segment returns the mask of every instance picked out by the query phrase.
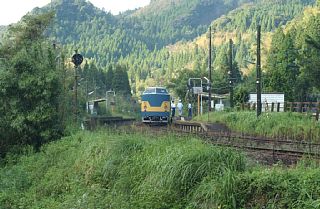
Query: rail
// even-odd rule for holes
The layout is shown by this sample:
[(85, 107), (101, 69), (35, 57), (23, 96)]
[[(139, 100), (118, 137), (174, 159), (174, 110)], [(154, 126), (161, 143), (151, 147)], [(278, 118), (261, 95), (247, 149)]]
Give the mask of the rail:
[(320, 144), (309, 141), (305, 141), (289, 140), (285, 139), (256, 136), (240, 133), (232, 132), (224, 126), (220, 124), (215, 124), (210, 128), (208, 124), (193, 122), (178, 121), (173, 123), (174, 130), (186, 133), (192, 133), (200, 135), (211, 142), (217, 145), (221, 145), (256, 150), (260, 150), (271, 151), (276, 154), (279, 153), (287, 153), (293, 155), (311, 155), (317, 158), (320, 158)]

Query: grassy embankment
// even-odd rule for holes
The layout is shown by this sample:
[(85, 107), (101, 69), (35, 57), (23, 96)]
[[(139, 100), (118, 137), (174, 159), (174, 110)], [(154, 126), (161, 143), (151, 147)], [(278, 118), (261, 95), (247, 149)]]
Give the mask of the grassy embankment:
[(254, 167), (246, 163), (246, 159), (239, 152), (229, 149), (210, 146), (194, 138), (177, 138), (171, 135), (159, 137), (152, 135), (118, 133), (110, 131), (94, 133), (82, 132), (44, 146), (40, 153), (31, 153), (15, 158), (8, 156), (6, 165), (0, 168), (0, 208), (117, 208), (214, 208), (268, 208), (320, 208), (320, 171), (315, 164), (305, 165), (300, 165), (295, 168), (283, 168), (279, 166), (272, 168)]
[[(310, 140), (320, 142), (320, 123), (310, 116), (305, 115), (298, 113), (284, 112), (286, 113), (263, 113), (258, 119), (255, 112), (213, 112), (209, 114), (209, 122), (217, 122), (226, 124), (231, 130), (237, 131), (250, 134), (255, 134), (263, 136), (278, 137), (301, 140)], [(206, 114), (200, 117), (194, 119), (196, 120), (208, 122), (208, 115)]]

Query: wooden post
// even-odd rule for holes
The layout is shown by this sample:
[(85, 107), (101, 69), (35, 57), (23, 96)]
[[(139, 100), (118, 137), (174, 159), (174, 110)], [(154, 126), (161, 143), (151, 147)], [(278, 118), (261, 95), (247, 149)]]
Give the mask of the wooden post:
[(302, 113), (303, 105), (303, 103), (298, 103), (298, 108), (299, 108), (298, 112)]
[(280, 103), (278, 101), (277, 106), (277, 112), (280, 112)]
[(309, 113), (313, 114), (312, 113), (312, 111), (313, 107), (312, 109), (313, 103), (311, 101), (309, 104), (309, 111), (308, 109)]
[(320, 106), (320, 102), (317, 103), (316, 112), (316, 119), (318, 122), (319, 118)]
[(287, 112), (288, 110), (288, 102), (284, 102), (284, 112)]
[(307, 103), (303, 102), (301, 106), (302, 106), (301, 110), (302, 108), (301, 112), (307, 112), (308, 108), (308, 107)]
[(274, 112), (274, 102), (272, 102), (271, 107), (271, 112)]

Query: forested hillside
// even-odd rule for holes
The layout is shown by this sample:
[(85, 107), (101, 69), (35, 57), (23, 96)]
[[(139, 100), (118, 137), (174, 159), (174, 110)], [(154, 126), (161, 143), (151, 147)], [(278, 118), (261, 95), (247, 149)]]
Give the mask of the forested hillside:
[(320, 29), (320, 11), (319, 7), (306, 9), (303, 16), (294, 20), (284, 29), (279, 28), (276, 32), (273, 38), (271, 47), (267, 62), (265, 77), (265, 86), (267, 90), (272, 91), (285, 92), (287, 99), (295, 101), (316, 101), (319, 99), (320, 87), (320, 59), (320, 37), (319, 33)]
[(55, 22), (49, 29), (47, 33), (57, 43), (64, 46), (71, 55), (76, 48), (84, 55), (92, 69), (96, 69), (96, 73), (89, 73), (90, 78), (86, 78), (99, 85), (99, 89), (109, 89), (105, 87), (108, 79), (106, 73), (108, 69), (116, 64), (122, 66), (127, 70), (132, 91), (136, 94), (143, 90), (146, 86), (155, 85), (165, 85), (171, 87), (177, 95), (182, 96), (185, 91), (185, 80), (192, 75), (206, 75), (207, 67), (207, 30), (210, 23), (213, 29), (213, 40), (214, 88), (217, 93), (227, 93), (228, 89), (227, 80), (228, 62), (228, 42), (231, 37), (234, 43), (234, 70), (239, 82), (247, 79), (246, 88), (250, 91), (254, 90), (254, 83), (250, 82), (250, 73), (255, 65), (250, 65), (246, 60), (255, 61), (255, 45), (256, 39), (255, 30), (258, 23), (262, 25), (263, 37), (263, 67), (266, 66), (268, 52), (271, 46), (272, 35), (276, 29), (287, 24), (292, 19), (299, 16), (306, 7), (314, 4), (314, 0), (194, 0), (190, 1), (176, 0), (154, 0), (146, 7), (136, 10), (126, 12), (116, 16), (97, 8), (89, 2), (82, 0), (54, 0), (51, 5), (35, 9), (32, 13), (40, 13), (53, 10), (56, 12)]
[(272, 31), (277, 28), (284, 25), (298, 15), (300, 15), (306, 6), (314, 4), (315, 0), (258, 0), (254, 3), (250, 3), (240, 7), (215, 21), (212, 26), (218, 31), (235, 31), (239, 32), (256, 31), (257, 24), (260, 23), (262, 31), (268, 32)]
[(152, 50), (155, 48), (161, 48), (164, 46), (183, 40), (190, 40), (202, 34), (206, 31), (209, 24), (215, 19), (238, 7), (246, 2), (250, 2), (253, 0), (193, 0), (189, 1), (173, 0), (154, 0), (146, 7), (141, 9), (130, 15), (125, 17), (122, 21), (126, 31), (127, 31), (135, 37), (137, 37), (146, 44), (148, 49)]
[[(140, 10), (125, 13), (119, 16), (114, 16), (96, 8), (90, 3), (83, 0), (74, 0), (70, 1), (62, 0), (54, 0), (52, 4), (42, 8), (38, 8), (34, 9), (33, 13), (40, 13), (54, 10), (56, 14), (55, 22), (48, 31), (48, 35), (60, 45), (64, 45), (71, 55), (74, 49), (78, 49), (89, 61), (90, 66), (96, 66), (91, 69), (97, 69), (106, 72), (110, 65), (121, 64), (128, 69), (130, 82), (134, 93), (138, 92), (141, 85), (142, 90), (145, 86), (145, 80), (151, 77), (151, 72), (159, 79), (157, 72), (153, 72), (154, 67), (160, 68), (164, 67), (163, 63), (166, 60), (158, 51), (167, 45), (182, 40), (191, 40), (196, 37), (205, 32), (212, 19), (217, 18), (247, 1), (239, 0), (228, 1), (220, 0), (198, 1), (200, 0), (186, 1), (152, 1), (149, 6)], [(105, 80), (101, 82), (101, 77), (97, 78), (87, 78), (92, 81), (96, 79), (95, 83), (105, 85)], [(158, 61), (157, 63), (147, 58), (156, 54)], [(151, 12), (156, 8), (158, 13)], [(100, 89), (105, 89), (105, 86), (99, 86)], [(96, 77), (97, 73), (90, 73)], [(143, 64), (140, 60), (145, 60)], [(134, 60), (133, 64), (130, 59)]]
[[(56, 21), (49, 33), (52, 37), (62, 44), (67, 44), (72, 48), (79, 48), (87, 58), (94, 58), (99, 65), (103, 67), (110, 63), (116, 62), (119, 58), (142, 51), (158, 49), (181, 40), (190, 40), (204, 33), (211, 21), (236, 8), (245, 1), (241, 0), (234, 0), (230, 1), (222, 0), (212, 0), (172, 1), (152, 1), (148, 7), (129, 14), (125, 13), (117, 17), (96, 8), (90, 3), (83, 0), (56, 0), (45, 8), (33, 10), (37, 13), (54, 9), (56, 13)], [(156, 13), (152, 12), (156, 8), (158, 8)]]
[[(304, 0), (286, 0), (280, 1), (276, 0), (266, 1), (263, 0), (245, 4), (212, 22), (213, 34), (213, 58), (214, 70), (213, 83), (216, 93), (228, 93), (228, 85), (227, 74), (229, 61), (227, 56), (229, 39), (232, 38), (234, 43), (234, 48), (233, 52), (235, 59), (234, 63), (236, 75), (244, 73), (249, 81), (245, 82), (247, 87), (248, 91), (254, 91), (255, 85), (250, 74), (254, 65), (250, 64), (246, 60), (254, 61), (256, 56), (255, 43), (256, 45), (256, 31), (257, 23), (261, 24), (263, 33), (262, 44), (262, 55), (263, 66), (266, 66), (267, 55), (271, 45), (272, 35), (276, 28), (286, 25), (292, 19), (301, 16), (304, 9), (309, 5), (313, 5), (314, 1)], [(184, 96), (186, 89), (186, 82), (187, 78), (197, 75), (207, 75), (207, 70), (208, 44), (207, 33), (206, 33), (190, 42), (182, 41), (155, 52), (137, 55), (133, 54), (123, 59), (126, 64), (127, 62), (130, 69), (130, 74), (136, 75), (132, 78), (132, 84), (136, 84), (137, 91), (142, 90), (144, 85), (166, 84), (173, 88), (179, 96)]]

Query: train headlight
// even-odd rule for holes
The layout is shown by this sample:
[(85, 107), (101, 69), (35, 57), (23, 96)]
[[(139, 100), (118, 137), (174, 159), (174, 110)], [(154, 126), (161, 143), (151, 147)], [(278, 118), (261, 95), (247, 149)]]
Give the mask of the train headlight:
[(145, 103), (143, 103), (143, 108), (146, 113), (147, 110), (147, 104)]
[(168, 104), (166, 103), (165, 102), (164, 107), (165, 112), (168, 112), (169, 110)]

